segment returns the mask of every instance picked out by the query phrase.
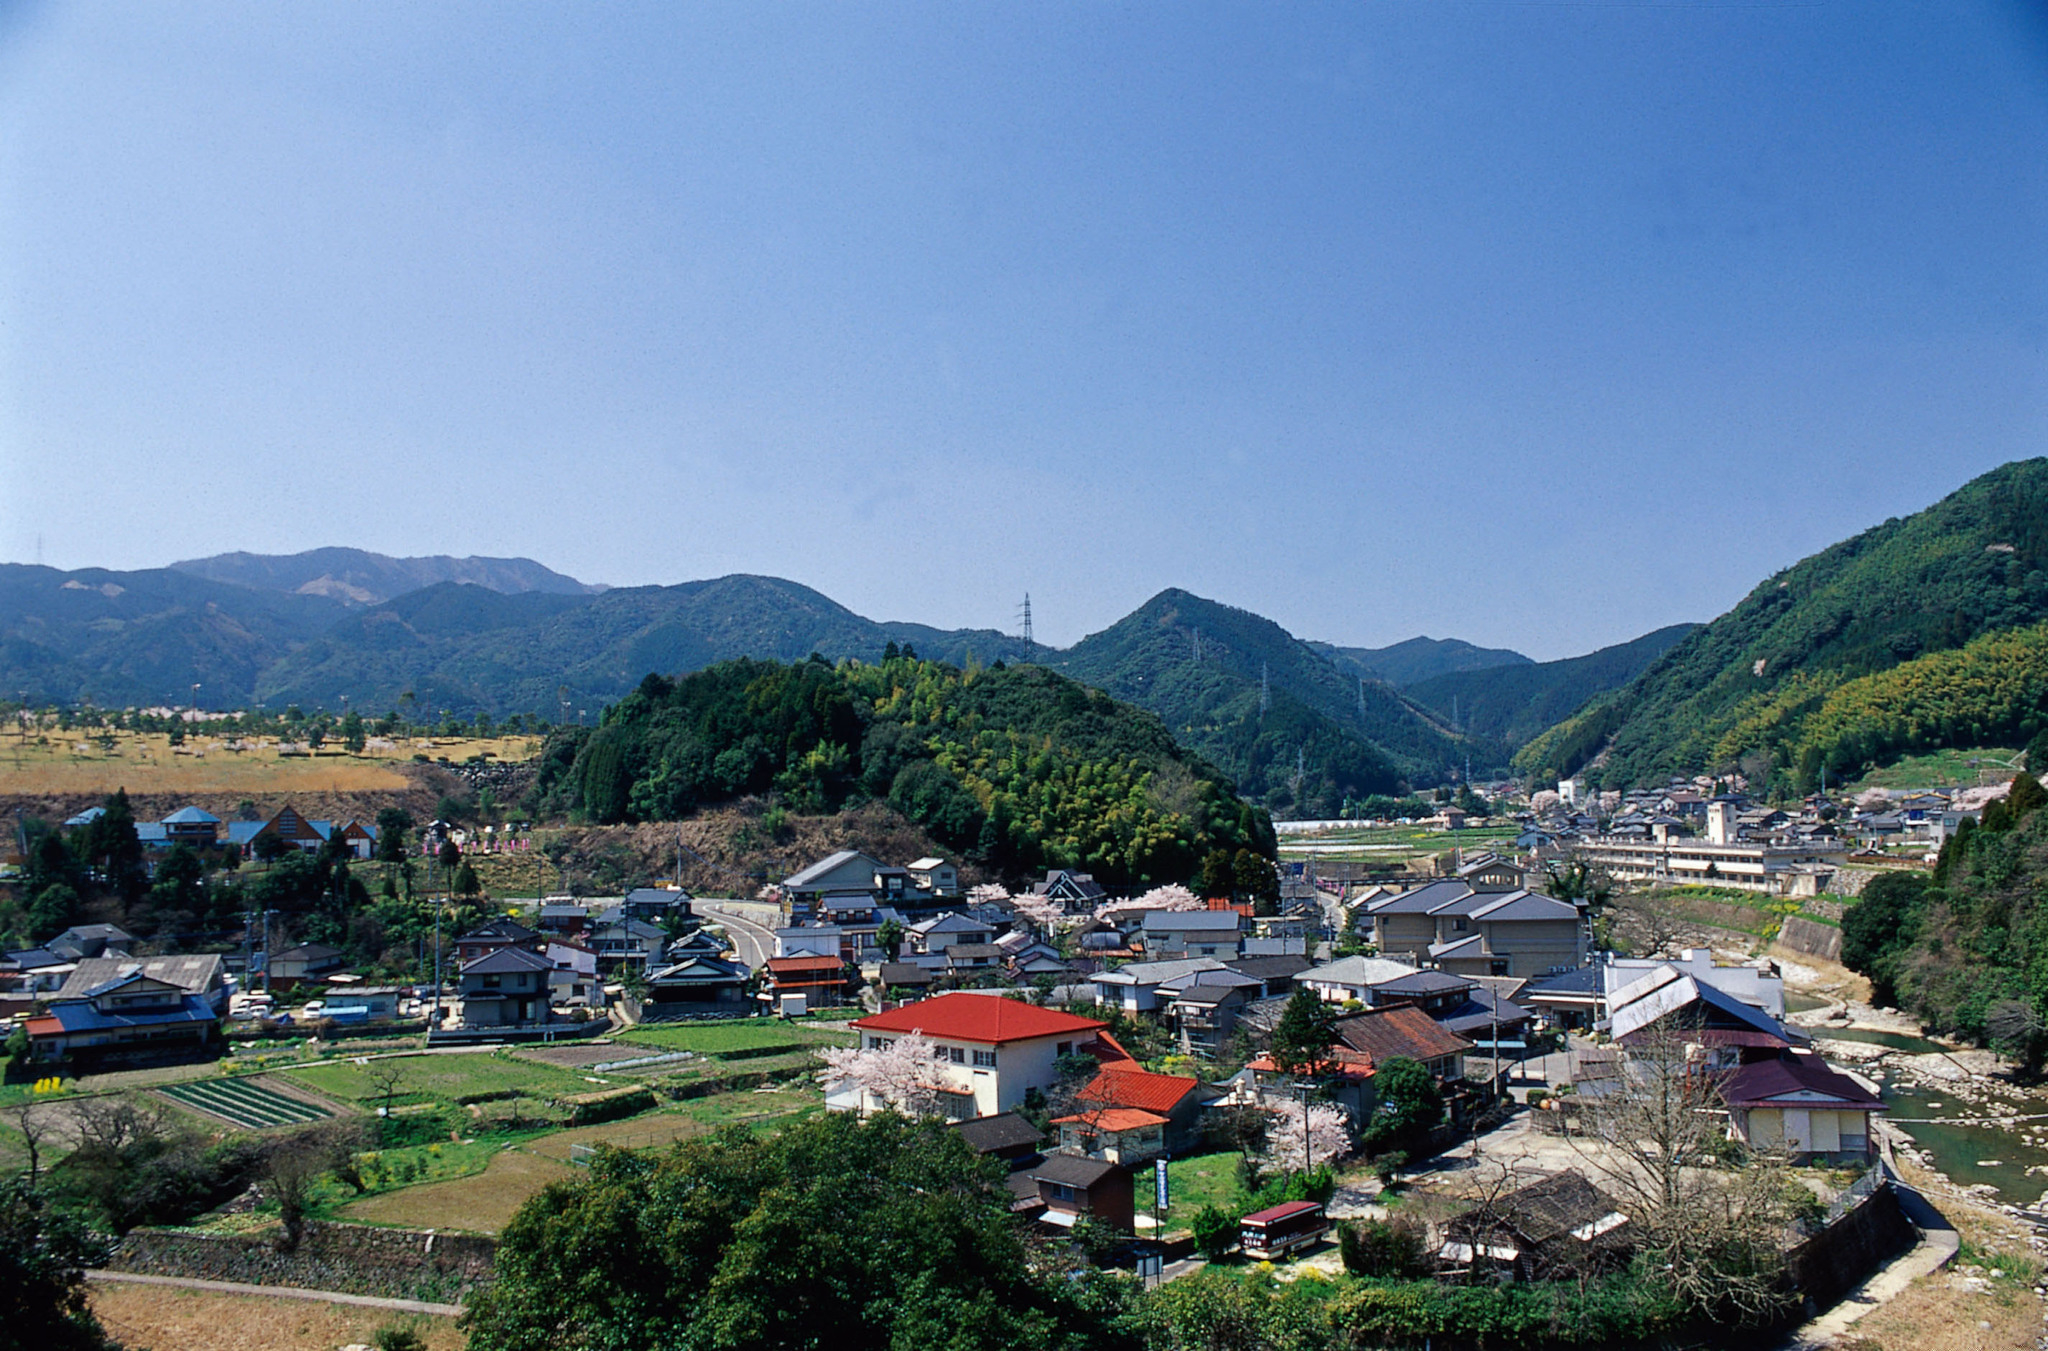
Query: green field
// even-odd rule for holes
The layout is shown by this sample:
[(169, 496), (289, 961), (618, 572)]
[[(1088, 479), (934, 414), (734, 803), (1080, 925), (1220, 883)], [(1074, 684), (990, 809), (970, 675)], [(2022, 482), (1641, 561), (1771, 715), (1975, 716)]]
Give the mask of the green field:
[[(487, 1094), (515, 1092), (539, 1098), (552, 1098), (595, 1091), (623, 1082), (614, 1076), (590, 1076), (536, 1062), (514, 1059), (486, 1052), (394, 1057), (406, 1070), (392, 1101), (398, 1104), (437, 1100), (450, 1101)], [(323, 1063), (293, 1067), (284, 1076), (310, 1090), (352, 1102), (365, 1103), (382, 1100), (380, 1090), (355, 1063), (334, 1059)]]
[(1969, 787), (2009, 781), (2018, 770), (2019, 750), (1992, 747), (1944, 750), (1905, 758), (1893, 765), (1872, 771), (1844, 791), (1852, 794), (1870, 788), (1902, 789), (1948, 787)]
[(215, 1079), (167, 1085), (157, 1090), (167, 1097), (251, 1130), (286, 1125), (297, 1125), (330, 1117), (328, 1111), (246, 1079)]
[(743, 1052), (757, 1052), (777, 1048), (802, 1049), (817, 1046), (849, 1046), (857, 1043), (853, 1033), (762, 1018), (717, 1022), (685, 1023), (637, 1027), (619, 1034), (615, 1040), (665, 1051), (690, 1051), (714, 1056)]

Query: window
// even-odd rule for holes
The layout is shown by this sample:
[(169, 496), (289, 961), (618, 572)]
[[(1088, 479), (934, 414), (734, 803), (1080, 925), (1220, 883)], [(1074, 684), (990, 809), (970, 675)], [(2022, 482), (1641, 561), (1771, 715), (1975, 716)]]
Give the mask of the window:
[(1073, 1054), (1073, 1042), (1061, 1042), (1056, 1044), (1055, 1052), (1057, 1057), (1064, 1057)]
[(982, 1050), (976, 1049), (973, 1054), (973, 1063), (976, 1067), (989, 1068), (996, 1068), (997, 1060), (996, 1052), (992, 1050)]
[(965, 1049), (960, 1047), (947, 1048), (947, 1053), (952, 1063), (959, 1064), (965, 1064), (967, 1059)]
[(483, 979), (484, 988), (493, 989), (499, 988), (501, 984), (501, 978), (496, 975), (486, 975)]

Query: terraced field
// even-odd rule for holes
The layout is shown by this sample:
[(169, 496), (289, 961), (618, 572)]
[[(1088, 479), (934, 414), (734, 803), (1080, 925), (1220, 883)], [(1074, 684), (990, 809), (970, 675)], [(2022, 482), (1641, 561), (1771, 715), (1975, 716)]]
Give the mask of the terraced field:
[(306, 1123), (331, 1117), (329, 1111), (246, 1079), (216, 1079), (168, 1085), (159, 1090), (164, 1096), (247, 1129), (257, 1129)]

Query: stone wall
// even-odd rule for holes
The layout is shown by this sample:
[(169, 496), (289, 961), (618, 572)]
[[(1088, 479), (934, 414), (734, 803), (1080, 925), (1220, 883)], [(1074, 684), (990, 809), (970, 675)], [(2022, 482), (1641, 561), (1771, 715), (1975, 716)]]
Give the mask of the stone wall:
[(1866, 1279), (1880, 1263), (1911, 1246), (1915, 1239), (1915, 1228), (1904, 1215), (1892, 1186), (1886, 1185), (1788, 1255), (1791, 1272), (1801, 1292), (1821, 1308), (1829, 1307)]
[(1777, 942), (1794, 951), (1836, 962), (1840, 960), (1842, 936), (1840, 929), (1799, 916), (1791, 916), (1784, 921)]
[(492, 1279), (496, 1241), (487, 1237), (338, 1224), (309, 1223), (296, 1251), (277, 1252), (273, 1236), (223, 1235), (184, 1230), (143, 1228), (129, 1232), (106, 1265), (114, 1271), (291, 1287), (458, 1304), (466, 1293)]

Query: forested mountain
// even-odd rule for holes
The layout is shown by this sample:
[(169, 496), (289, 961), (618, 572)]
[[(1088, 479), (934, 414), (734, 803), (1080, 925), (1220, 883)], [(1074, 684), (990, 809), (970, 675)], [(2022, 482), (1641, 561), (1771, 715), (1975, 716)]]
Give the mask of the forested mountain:
[(1405, 686), (1402, 694), (1442, 715), (1448, 724), (1475, 737), (1493, 738), (1515, 748), (1572, 714), (1594, 697), (1626, 684), (1699, 625), (1678, 624), (1582, 656), (1543, 663), (1511, 664), (1439, 675)]
[(568, 595), (590, 594), (606, 588), (582, 583), (526, 558), (452, 557), (445, 555), (397, 558), (352, 548), (328, 547), (285, 556), (235, 552), (171, 564), (173, 570), (254, 589), (327, 596), (353, 605), (372, 605), (442, 582), (470, 583), (508, 594), (534, 591)]
[(322, 596), (252, 591), (167, 569), (127, 572), (88, 569), (66, 572), (44, 567), (0, 563), (0, 689), (40, 702), (110, 706), (189, 703), (196, 683), (207, 705), (237, 707), (247, 702), (261, 671), (344, 615), (342, 604)]
[(632, 689), (649, 671), (673, 675), (742, 656), (795, 662), (811, 654), (879, 660), (890, 643), (910, 644), (919, 655), (954, 662), (1034, 659), (1045, 650), (994, 631), (944, 631), (920, 625), (871, 621), (800, 584), (774, 578), (737, 575), (667, 587), (620, 588), (595, 596), (499, 595), (479, 587), (443, 583), (348, 617), (265, 673), (256, 693), (272, 705), (282, 701), (333, 707), (344, 692), (362, 708), (390, 704), (408, 689), (427, 707), (558, 715), (564, 702), (592, 710)]
[(594, 594), (531, 590), (510, 594), (479, 585), (442, 582), (366, 608), (327, 596), (228, 584), (175, 569), (115, 573), (0, 565), (0, 688), (52, 703), (185, 704), (196, 682), (208, 707), (338, 707), (343, 694), (359, 709), (394, 708), (408, 691), (417, 710), (561, 715), (564, 707), (595, 710), (629, 691), (648, 672), (678, 673), (742, 655), (797, 661), (811, 652), (878, 660), (892, 641), (952, 662), (1037, 659), (1048, 651), (1007, 635), (868, 620), (808, 588), (779, 579), (740, 575), (667, 587), (624, 588)]
[(1415, 683), (1446, 674), (1533, 663), (1531, 658), (1509, 649), (1485, 649), (1457, 639), (1439, 640), (1421, 636), (1382, 648), (1343, 647), (1319, 641), (1309, 644), (1344, 668), (1404, 688)]
[[(1268, 619), (1176, 590), (1168, 589), (1113, 626), (1048, 659), (1068, 674), (1158, 714), (1186, 746), (1225, 769), (1246, 793), (1289, 816), (1335, 815), (1345, 798), (1400, 791), (1403, 784), (1435, 784), (1470, 755), (1476, 768), (1489, 768), (1502, 757), (1498, 745), (1474, 745), (1454, 735), (1383, 682), (1348, 673)], [(1271, 691), (1262, 715), (1261, 689)]]
[[(1589, 776), (1606, 787), (1633, 785), (1672, 773), (1719, 769), (1741, 763), (1787, 787), (1804, 787), (1826, 766), (1832, 781), (1905, 749), (1979, 743), (1988, 736), (2030, 735), (2048, 710), (2011, 706), (1971, 681), (1989, 668), (1977, 658), (1920, 666), (1917, 659), (1960, 649), (1976, 639), (2048, 620), (2048, 460), (2032, 459), (1994, 469), (1917, 515), (1888, 521), (1767, 579), (1734, 609), (1679, 642), (1628, 685), (1535, 738), (1517, 755), (1517, 766), (1542, 780), (1594, 763)], [(1869, 699), (1876, 688), (1855, 683), (1915, 662), (1900, 678), (1915, 687), (1915, 713), (1874, 727), (1894, 712)], [(1806, 728), (1833, 698), (1837, 712), (1858, 706), (1861, 714), (1812, 724), (1818, 740), (1807, 740)]]
[(1158, 718), (1039, 666), (971, 670), (900, 656), (872, 663), (728, 661), (674, 681), (651, 675), (607, 712), (600, 729), (563, 729), (548, 740), (536, 789), (545, 805), (582, 811), (601, 821), (676, 819), (700, 805), (772, 790), (799, 812), (832, 811), (867, 798), (887, 800), (954, 849), (1013, 876), (1068, 865), (1092, 871), (1111, 888), (1192, 879), (1216, 850), (1271, 858), (1274, 842), (1268, 817), (1239, 799), (1216, 769), (1181, 748)]

